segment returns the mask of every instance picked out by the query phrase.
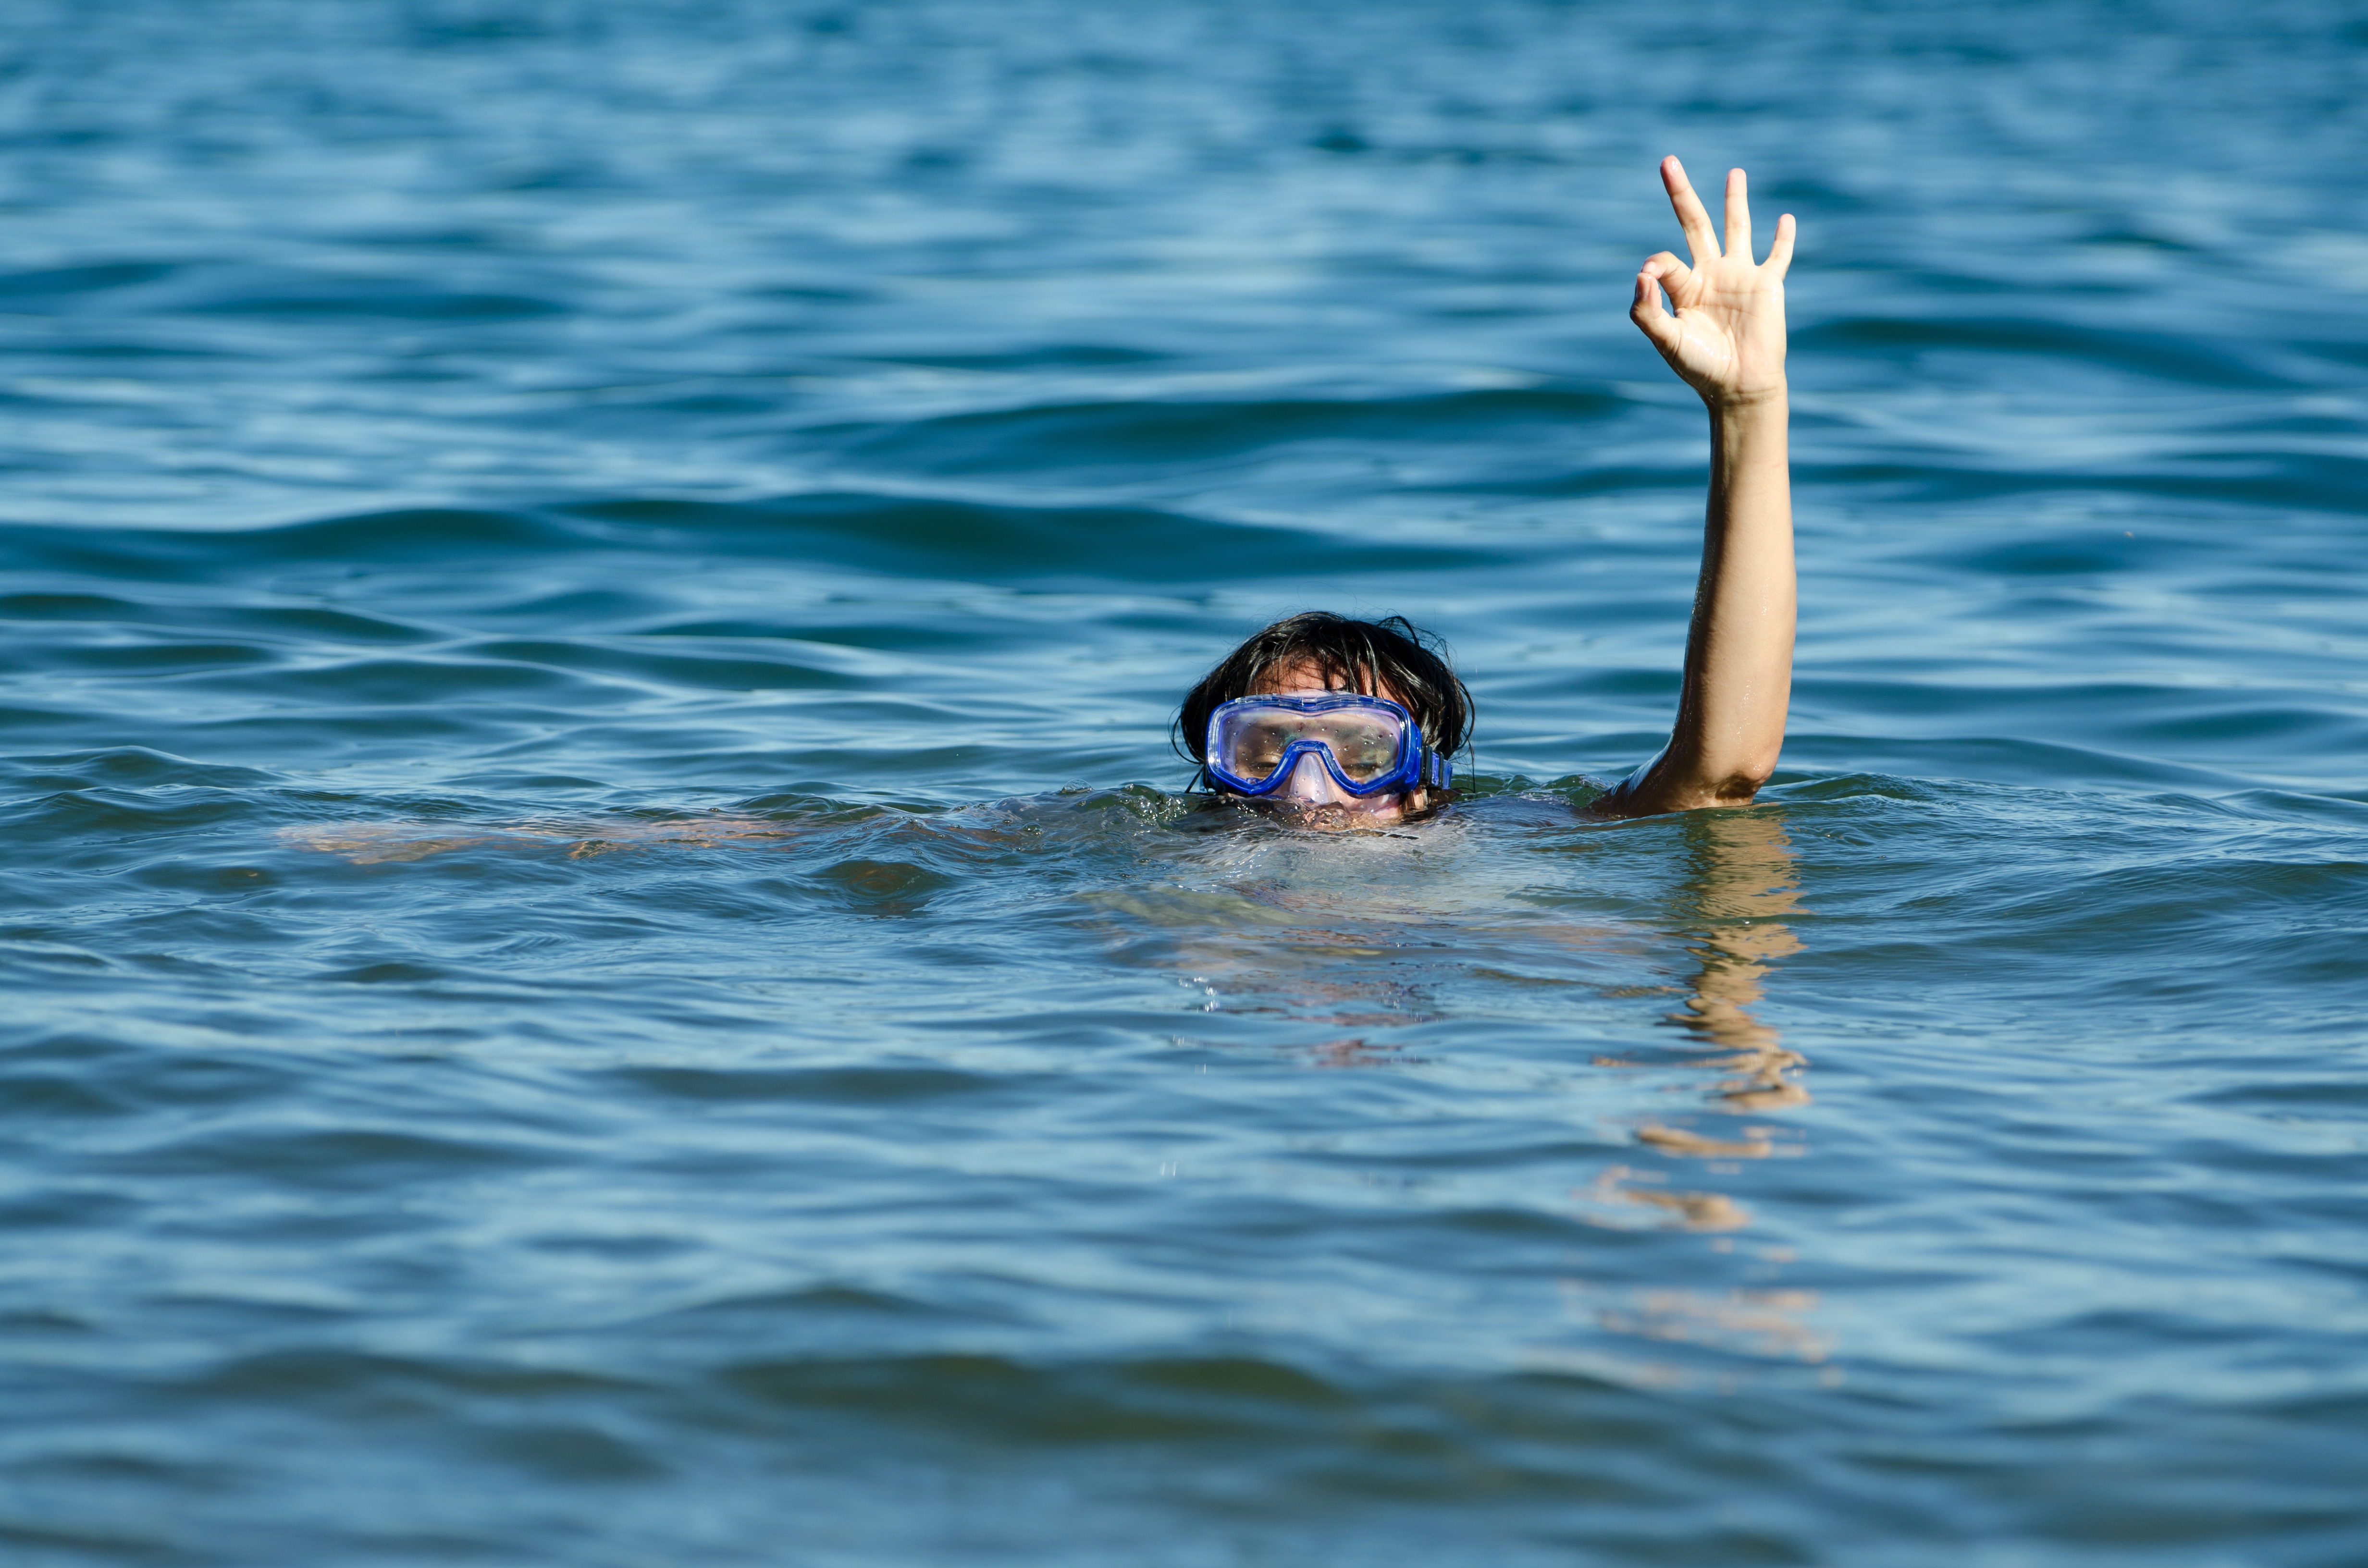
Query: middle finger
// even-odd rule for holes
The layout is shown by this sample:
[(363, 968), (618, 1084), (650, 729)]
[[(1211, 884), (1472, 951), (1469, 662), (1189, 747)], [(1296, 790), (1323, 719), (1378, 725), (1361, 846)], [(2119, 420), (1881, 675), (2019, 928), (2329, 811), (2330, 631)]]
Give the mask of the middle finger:
[(1753, 258), (1753, 243), (1748, 204), (1748, 185), (1745, 171), (1739, 167), (1729, 170), (1725, 188), (1725, 254), (1750, 262)]

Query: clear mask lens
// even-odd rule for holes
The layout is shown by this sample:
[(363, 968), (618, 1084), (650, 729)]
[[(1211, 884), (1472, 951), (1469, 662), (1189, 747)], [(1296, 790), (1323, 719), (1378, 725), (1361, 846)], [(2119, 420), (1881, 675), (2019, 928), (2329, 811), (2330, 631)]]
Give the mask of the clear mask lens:
[(1402, 766), (1409, 742), (1409, 724), (1394, 711), (1349, 706), (1304, 712), (1281, 706), (1222, 709), (1212, 727), (1211, 754), (1225, 771), (1243, 780), (1261, 781), (1271, 778), (1291, 756), (1293, 746), (1314, 742), (1328, 752), (1340, 775), (1353, 784), (1371, 784), (1389, 777)]

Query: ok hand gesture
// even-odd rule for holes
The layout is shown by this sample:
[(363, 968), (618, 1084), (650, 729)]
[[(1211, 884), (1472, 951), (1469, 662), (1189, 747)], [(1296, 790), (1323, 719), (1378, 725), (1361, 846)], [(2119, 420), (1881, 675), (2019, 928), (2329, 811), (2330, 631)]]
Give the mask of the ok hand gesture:
[[(1660, 164), (1661, 174), (1693, 259), (1691, 267), (1666, 250), (1651, 257), (1638, 273), (1631, 317), (1679, 377), (1714, 408), (1737, 406), (1784, 394), (1785, 337), (1782, 282), (1793, 252), (1795, 224), (1791, 213), (1780, 218), (1767, 262), (1754, 265), (1745, 171), (1730, 170), (1725, 187), (1725, 248), (1722, 251), (1710, 217), (1675, 155)], [(1663, 290), (1675, 308), (1674, 317), (1660, 302)]]

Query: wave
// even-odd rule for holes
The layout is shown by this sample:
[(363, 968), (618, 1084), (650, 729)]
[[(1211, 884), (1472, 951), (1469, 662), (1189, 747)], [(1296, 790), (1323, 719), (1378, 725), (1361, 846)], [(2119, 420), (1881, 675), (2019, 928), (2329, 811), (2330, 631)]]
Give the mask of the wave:
[(1517, 443), (1548, 431), (1566, 437), (1634, 406), (1628, 400), (1601, 392), (1570, 388), (1507, 388), (1366, 398), (1170, 399), (1137, 397), (957, 413), (882, 426), (865, 424), (808, 426), (800, 437), (821, 440), (850, 460), (894, 463), (923, 472), (965, 473), (1058, 470), (1087, 472), (1115, 465), (1202, 464), (1293, 445), (1367, 451), (1420, 444)]
[(687, 552), (858, 569), (916, 579), (939, 578), (1019, 585), (1186, 584), (1328, 574), (1441, 571), (1497, 563), (1505, 554), (1471, 544), (1368, 540), (1315, 528), (1237, 522), (1156, 507), (998, 504), (868, 491), (828, 490), (737, 503), (631, 498), (502, 509), (403, 509), (248, 529), (65, 527), (28, 523), (0, 524), (0, 566), (18, 571), (70, 572), (139, 581), (205, 580), (292, 564), (469, 565), (577, 553), (641, 552), (675, 557)]

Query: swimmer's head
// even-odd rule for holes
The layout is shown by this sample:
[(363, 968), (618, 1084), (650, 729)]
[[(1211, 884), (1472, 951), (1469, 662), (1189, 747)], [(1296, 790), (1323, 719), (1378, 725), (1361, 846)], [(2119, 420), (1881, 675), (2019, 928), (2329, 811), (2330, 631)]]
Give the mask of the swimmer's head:
[[(1445, 758), (1469, 743), (1473, 701), (1437, 641), (1398, 616), (1373, 622), (1313, 610), (1278, 621), (1251, 636), (1205, 676), (1184, 698), (1176, 726), (1177, 747), (1201, 767), (1196, 783), (1233, 794), (1209, 775), (1205, 762), (1210, 722), (1220, 705), (1241, 697), (1352, 692), (1397, 703), (1412, 716), (1431, 751)], [(1420, 788), (1360, 797), (1341, 789), (1316, 756), (1301, 755), (1283, 784), (1256, 802), (1295, 826), (1320, 828), (1375, 827), (1399, 822), (1442, 803), (1440, 791)]]

